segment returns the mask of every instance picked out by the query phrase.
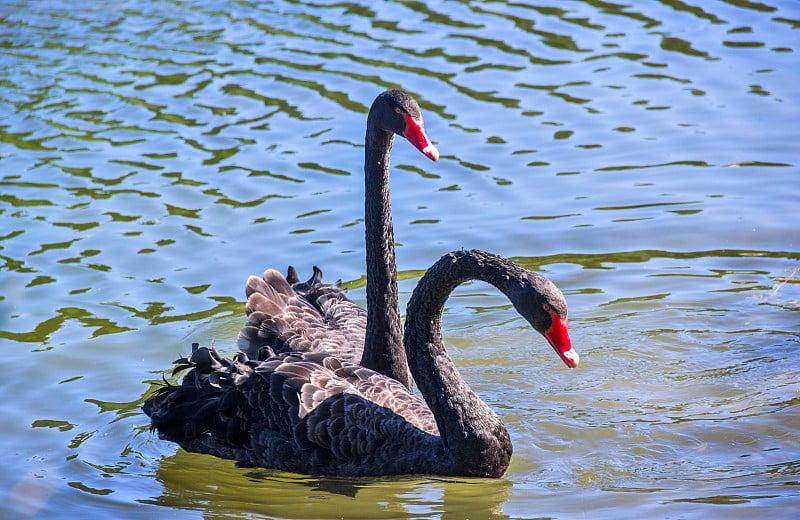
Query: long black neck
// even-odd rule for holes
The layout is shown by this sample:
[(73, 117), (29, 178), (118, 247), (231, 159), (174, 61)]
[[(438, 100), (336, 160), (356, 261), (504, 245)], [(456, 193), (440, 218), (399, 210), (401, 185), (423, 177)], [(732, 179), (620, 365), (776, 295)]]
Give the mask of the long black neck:
[(368, 118), (365, 152), (365, 219), (367, 286), (367, 322), (365, 342), (361, 365), (393, 378), (410, 388), (411, 380), (407, 365), (406, 354), (402, 344), (402, 328), (399, 313), (394, 241), (389, 193), (389, 163), (394, 134), (380, 129)]
[(422, 394), (436, 418), (438, 428), (452, 458), (452, 463), (459, 471), (474, 472), (475, 476), (502, 476), (510, 460), (512, 449), (508, 433), (501, 419), (464, 382), (444, 347), (441, 335), (441, 318), (445, 302), (456, 287), (465, 281), (478, 279), (491, 283), (507, 295), (514, 291), (515, 273), (521, 269), (513, 263), (489, 253), (474, 251), (454, 251), (444, 256), (427, 271), (414, 291), (408, 305), (404, 340), (411, 372)]

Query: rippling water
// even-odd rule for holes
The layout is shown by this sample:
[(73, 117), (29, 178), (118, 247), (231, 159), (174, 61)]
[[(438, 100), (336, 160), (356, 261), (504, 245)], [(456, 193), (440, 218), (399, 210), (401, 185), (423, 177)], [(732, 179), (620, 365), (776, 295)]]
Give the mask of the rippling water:
[[(1, 516), (19, 518), (197, 517), (678, 518), (791, 517), (800, 502), (800, 361), (800, 273), (798, 187), (800, 7), (794, 1), (534, 2), (471, 1), (69, 2), (29, 0), (0, 4), (0, 339), (3, 357)], [(404, 142), (394, 147), (392, 192), (404, 302), (424, 269), (448, 249), (477, 247), (500, 253), (551, 277), (569, 297), (572, 339), (582, 356), (581, 368), (568, 372), (495, 291), (477, 282), (460, 289), (448, 304), (444, 335), (466, 379), (506, 419), (516, 449), (506, 477), (497, 481), (426, 478), (345, 480), (235, 468), (231, 462), (183, 452), (151, 435), (140, 402), (193, 340), (230, 351), (242, 321), (245, 278), (268, 267), (321, 265), (330, 281), (341, 277), (363, 304), (364, 290), (362, 145), (367, 107), (382, 89), (402, 86), (420, 100), (428, 131), (443, 155), (432, 164)]]

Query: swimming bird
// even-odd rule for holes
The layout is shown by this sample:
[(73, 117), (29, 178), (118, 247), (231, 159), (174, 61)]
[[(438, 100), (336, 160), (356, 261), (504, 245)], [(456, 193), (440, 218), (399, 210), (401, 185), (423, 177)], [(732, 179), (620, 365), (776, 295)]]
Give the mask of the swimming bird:
[(477, 250), (446, 253), (421, 278), (408, 303), (403, 347), (422, 398), (411, 392), (403, 383), (360, 365), (325, 352), (286, 352), (257, 361), (242, 352), (225, 359), (215, 349), (195, 346), (190, 356), (178, 360), (173, 374), (190, 369), (180, 385), (163, 385), (146, 401), (143, 408), (160, 437), (177, 443), (185, 449), (235, 460), (242, 466), (258, 466), (314, 475), (370, 476), (398, 474), (427, 474), (480, 477), (502, 477), (512, 456), (511, 438), (501, 418), (469, 388), (446, 351), (441, 338), (441, 320), (445, 302), (454, 289), (463, 282), (474, 279), (486, 281), (504, 293), (530, 325), (545, 338), (568, 368), (580, 363), (568, 333), (567, 305), (561, 291), (549, 280), (497, 255)]

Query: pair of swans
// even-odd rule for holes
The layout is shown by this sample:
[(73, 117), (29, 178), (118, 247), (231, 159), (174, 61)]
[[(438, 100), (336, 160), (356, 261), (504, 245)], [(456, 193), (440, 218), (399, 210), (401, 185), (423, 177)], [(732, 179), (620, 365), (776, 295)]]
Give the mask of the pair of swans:
[[(302, 283), (292, 267), (286, 277), (273, 269), (247, 280), (247, 321), (237, 340), (241, 352), (227, 359), (212, 349), (193, 344), (192, 354), (177, 361), (173, 374), (190, 369), (180, 385), (163, 385), (143, 404), (153, 430), (187, 450), (236, 460), (242, 466), (258, 466), (314, 475), (369, 476), (396, 474), (430, 474), (498, 478), (506, 472), (512, 453), (511, 440), (502, 420), (463, 382), (441, 339), (441, 320), (444, 304), (455, 287), (475, 278), (492, 284), (507, 296), (519, 313), (547, 340), (568, 368), (579, 365), (567, 331), (567, 306), (561, 291), (547, 279), (494, 254), (476, 250), (450, 252), (438, 260), (421, 279), (409, 300), (404, 335), (400, 321), (389, 190), (389, 157), (395, 134), (403, 136), (431, 160), (438, 160), (438, 152), (427, 137), (417, 102), (403, 91), (391, 90), (378, 95), (368, 115), (365, 150), (367, 302), (366, 312), (347, 299), (338, 285), (324, 286), (317, 267), (311, 279)], [(412, 375), (424, 400), (411, 391)]]

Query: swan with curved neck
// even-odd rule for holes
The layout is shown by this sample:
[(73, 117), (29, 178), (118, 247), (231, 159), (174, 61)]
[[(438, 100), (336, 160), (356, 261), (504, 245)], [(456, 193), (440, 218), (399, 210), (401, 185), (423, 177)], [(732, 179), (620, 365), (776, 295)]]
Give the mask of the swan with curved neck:
[(568, 368), (580, 363), (567, 332), (567, 305), (559, 289), (548, 280), (492, 253), (474, 250), (450, 252), (434, 264), (421, 279), (408, 304), (404, 342), (410, 369), (424, 398), (424, 402), (397, 381), (366, 368), (323, 353), (287, 353), (262, 361), (251, 361), (243, 353), (227, 360), (211, 349), (196, 348), (190, 357), (181, 359), (175, 371), (192, 368), (180, 386), (164, 385), (143, 406), (160, 436), (178, 443), (185, 449), (237, 460), (241, 466), (259, 466), (309, 474), (359, 476), (399, 474), (432, 474), (499, 478), (506, 471), (512, 454), (511, 440), (503, 422), (464, 382), (441, 341), (441, 320), (444, 303), (458, 284), (474, 278), (488, 282), (504, 293), (530, 325), (545, 338)]
[(402, 330), (398, 305), (397, 275), (389, 191), (390, 154), (395, 134), (404, 137), (427, 157), (436, 162), (440, 154), (427, 136), (419, 106), (411, 96), (401, 90), (388, 90), (377, 96), (369, 110), (365, 139), (365, 227), (367, 286), (366, 291), (367, 313), (348, 300), (338, 286), (321, 286), (321, 271), (315, 268), (314, 276), (307, 282), (300, 284), (292, 267), (286, 278), (275, 270), (267, 270), (262, 277), (250, 277), (246, 285), (248, 321), (239, 336), (238, 347), (252, 358), (263, 359), (277, 353), (290, 351), (307, 352), (326, 352), (370, 368), (399, 381), (410, 389), (411, 380), (402, 343)]

